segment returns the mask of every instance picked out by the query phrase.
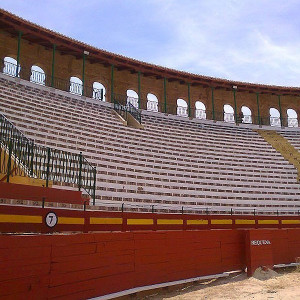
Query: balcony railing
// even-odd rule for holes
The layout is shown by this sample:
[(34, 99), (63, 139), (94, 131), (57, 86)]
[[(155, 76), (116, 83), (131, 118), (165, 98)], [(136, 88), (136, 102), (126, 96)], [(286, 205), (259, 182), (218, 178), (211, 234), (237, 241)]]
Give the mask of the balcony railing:
[(156, 101), (147, 101), (147, 111), (159, 112), (158, 111), (158, 102)]
[(234, 113), (224, 113), (224, 122), (231, 123), (235, 123), (235, 120)]
[(288, 118), (288, 127), (299, 127), (298, 119), (296, 118)]
[(30, 140), (10, 122), (4, 115), (0, 114), (0, 173), (5, 174), (8, 183), (11, 176), (22, 176), (45, 180), (48, 187), (49, 181), (57, 183), (63, 183), (77, 186), (80, 191), (82, 188), (91, 196), (95, 205), (96, 170), (86, 159), (81, 153), (77, 154), (55, 149), (45, 147), (34, 144), (32, 140)]
[(196, 109), (195, 112), (195, 118), (202, 119), (206, 119), (206, 111), (202, 109)]
[(177, 106), (177, 115), (179, 116), (188, 117), (188, 108), (186, 107), (181, 106)]
[[(72, 93), (72, 94), (82, 96), (82, 95), (102, 101), (104, 100), (104, 93), (103, 89), (94, 88), (87, 84), (83, 85), (80, 83), (60, 78), (48, 76), (47, 74), (34, 70), (24, 68), (19, 66), (18, 71), (20, 78), (27, 80), (36, 84), (47, 86)], [(16, 77), (17, 65), (9, 62), (4, 62), (3, 73), (4, 74), (14, 77)]]
[(270, 117), (270, 126), (279, 127), (281, 126), (281, 121), (279, 117)]

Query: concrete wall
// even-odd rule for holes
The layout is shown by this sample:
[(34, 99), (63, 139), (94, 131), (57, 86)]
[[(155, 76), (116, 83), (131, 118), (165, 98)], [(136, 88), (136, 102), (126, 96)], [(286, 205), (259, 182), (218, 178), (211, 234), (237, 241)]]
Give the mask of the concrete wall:
[[(247, 266), (251, 272), (258, 266), (295, 262), (296, 257), (300, 256), (300, 248), (299, 229), (287, 230), (261, 230), (257, 231), (231, 230), (153, 232), (137, 232), (80, 234), (66, 235), (28, 235), (0, 236), (0, 297), (4, 299), (84, 299), (123, 291), (134, 288), (208, 275), (219, 274), (227, 271), (242, 270)], [(265, 245), (262, 241), (269, 241)]]

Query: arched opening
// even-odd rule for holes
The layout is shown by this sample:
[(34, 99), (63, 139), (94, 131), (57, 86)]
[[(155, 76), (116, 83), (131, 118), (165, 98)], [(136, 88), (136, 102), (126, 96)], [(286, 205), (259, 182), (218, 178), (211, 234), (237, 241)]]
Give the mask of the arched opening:
[[(3, 74), (5, 74), (11, 76), (16, 76), (17, 68), (17, 60), (11, 57), (5, 57), (4, 60)], [(18, 72), (18, 76), (16, 77), (20, 77), (20, 73), (21, 67), (19, 63)]]
[(277, 109), (273, 108), (270, 108), (269, 113), (270, 111), (270, 126), (281, 126), (280, 113)]
[(298, 124), (298, 119), (297, 112), (293, 109), (287, 109), (288, 123), (288, 127), (296, 127), (300, 126)]
[(187, 102), (183, 99), (177, 99), (177, 115), (179, 116), (188, 117), (188, 106)]
[(199, 119), (206, 119), (206, 108), (204, 103), (200, 101), (196, 101), (195, 104), (195, 117)]
[(150, 111), (158, 112), (158, 99), (154, 94), (148, 93), (147, 96), (147, 110)]
[(227, 104), (226, 105), (225, 104), (223, 108), (224, 110), (224, 122), (231, 123), (235, 123), (234, 112), (234, 110), (232, 106)]
[(139, 107), (139, 98), (137, 93), (133, 90), (127, 90), (127, 103), (131, 103), (137, 110)]
[(78, 95), (82, 95), (82, 83), (81, 79), (80, 79), (77, 77), (71, 77), (70, 80), (70, 93)]
[(252, 113), (249, 107), (245, 106), (242, 106), (241, 109), (241, 113), (242, 111), (241, 117), (240, 115), (241, 121), (242, 123), (251, 124), (252, 122)]
[(102, 84), (98, 82), (94, 82), (93, 85), (93, 95), (92, 97), (97, 100), (104, 101), (105, 101), (106, 90), (103, 84)]
[(30, 81), (41, 85), (45, 85), (45, 73), (43, 69), (38, 66), (34, 65), (31, 68), (31, 72)]

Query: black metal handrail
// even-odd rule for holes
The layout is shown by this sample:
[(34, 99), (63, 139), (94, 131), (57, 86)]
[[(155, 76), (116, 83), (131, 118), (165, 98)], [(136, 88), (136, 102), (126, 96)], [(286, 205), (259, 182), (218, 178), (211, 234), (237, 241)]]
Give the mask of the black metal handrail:
[(47, 188), (50, 181), (76, 185), (79, 190), (83, 189), (93, 198), (93, 204), (95, 204), (96, 174), (96, 169), (86, 159), (81, 153), (77, 154), (55, 149), (49, 148), (35, 144), (27, 138), (4, 116), (0, 115), (1, 124), (0, 139), (0, 172), (6, 175), (6, 181), (9, 182), (11, 176), (28, 176), (33, 178), (45, 180)]
[(33, 143), (33, 141), (29, 139), (13, 124), (2, 114), (0, 112), (0, 128), (1, 136), (2, 140), (8, 139), (10, 138), (16, 140), (23, 140), (29, 143)]
[(132, 103), (128, 102), (127, 105), (128, 112), (141, 124), (142, 120), (141, 119), (141, 112), (137, 109), (136, 109)]
[(208, 207), (193, 205), (187, 205), (165, 204), (161, 203), (157, 204), (142, 204), (126, 202), (115, 203), (109, 202), (101, 202), (101, 206), (105, 206), (107, 208), (111, 207), (113, 211), (135, 211), (142, 212), (163, 213), (167, 213), (205, 215), (229, 215), (236, 216), (240, 215), (259, 216), (263, 215), (276, 216), (292, 215), (296, 216), (300, 216), (300, 207), (292, 209), (288, 208), (283, 209), (270, 207), (264, 209), (259, 207), (255, 207), (251, 208), (247, 207), (243, 208), (230, 207), (226, 209), (218, 209), (214, 207)]
[[(140, 110), (135, 107), (130, 101), (130, 99), (134, 99), (123, 95), (115, 94), (114, 95), (114, 108), (121, 116), (126, 118), (128, 113), (134, 117), (140, 124), (142, 123), (142, 119)], [(138, 105), (138, 99), (133, 98), (137, 101), (134, 102)]]

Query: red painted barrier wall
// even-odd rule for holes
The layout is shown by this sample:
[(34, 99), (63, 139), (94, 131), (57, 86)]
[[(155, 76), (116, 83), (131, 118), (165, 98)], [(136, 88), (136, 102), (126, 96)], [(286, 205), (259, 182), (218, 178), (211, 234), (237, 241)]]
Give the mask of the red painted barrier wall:
[(273, 263), (285, 263), (294, 262), (296, 257), (300, 256), (300, 229), (287, 229), (275, 230), (224, 230), (133, 232), (112, 232), (87, 234), (57, 235), (0, 235), (0, 299), (84, 299), (120, 291), (136, 287), (196, 277), (204, 275), (217, 274), (226, 271), (244, 269), (247, 261), (249, 269), (255, 267), (255, 264), (264, 265), (271, 262), (264, 259), (264, 249), (257, 250), (249, 249), (249, 241), (269, 238)]
[(23, 200), (41, 201), (44, 197), (46, 202), (53, 202), (75, 204), (83, 204), (85, 200), (82, 199), (82, 193), (78, 191), (67, 190), (54, 188), (50, 188), (35, 186), (26, 185), (9, 183), (4, 182), (0, 182), (0, 198)]
[(179, 231), (104, 233), (64, 235), (8, 236), (0, 236), (0, 299), (29, 299), (33, 297), (40, 299), (84, 299), (128, 289), (136, 287), (218, 273), (230, 270), (241, 269), (245, 267), (244, 249), (244, 231), (228, 230), (217, 231)]
[(292, 262), (296, 262), (296, 260), (300, 255), (300, 230), (294, 229), (290, 229), (288, 230), (247, 230), (245, 238), (246, 238), (245, 244), (246, 246), (246, 256), (247, 272), (248, 276), (252, 276), (256, 268), (263, 266), (271, 268), (277, 264), (287, 264)]
[[(292, 228), (300, 228), (300, 216), (268, 216), (258, 215), (254, 216), (244, 215), (202, 215), (147, 213), (112, 212), (75, 210), (77, 209), (50, 208), (10, 205), (0, 205), (0, 232), (20, 233), (23, 232), (38, 232), (46, 233), (71, 231), (76, 232), (111, 231), (128, 231), (147, 230), (151, 231), (162, 230), (196, 230), (219, 229), (235, 229)], [(53, 227), (48, 227), (45, 220), (48, 213), (55, 213), (58, 220), (57, 224)]]

